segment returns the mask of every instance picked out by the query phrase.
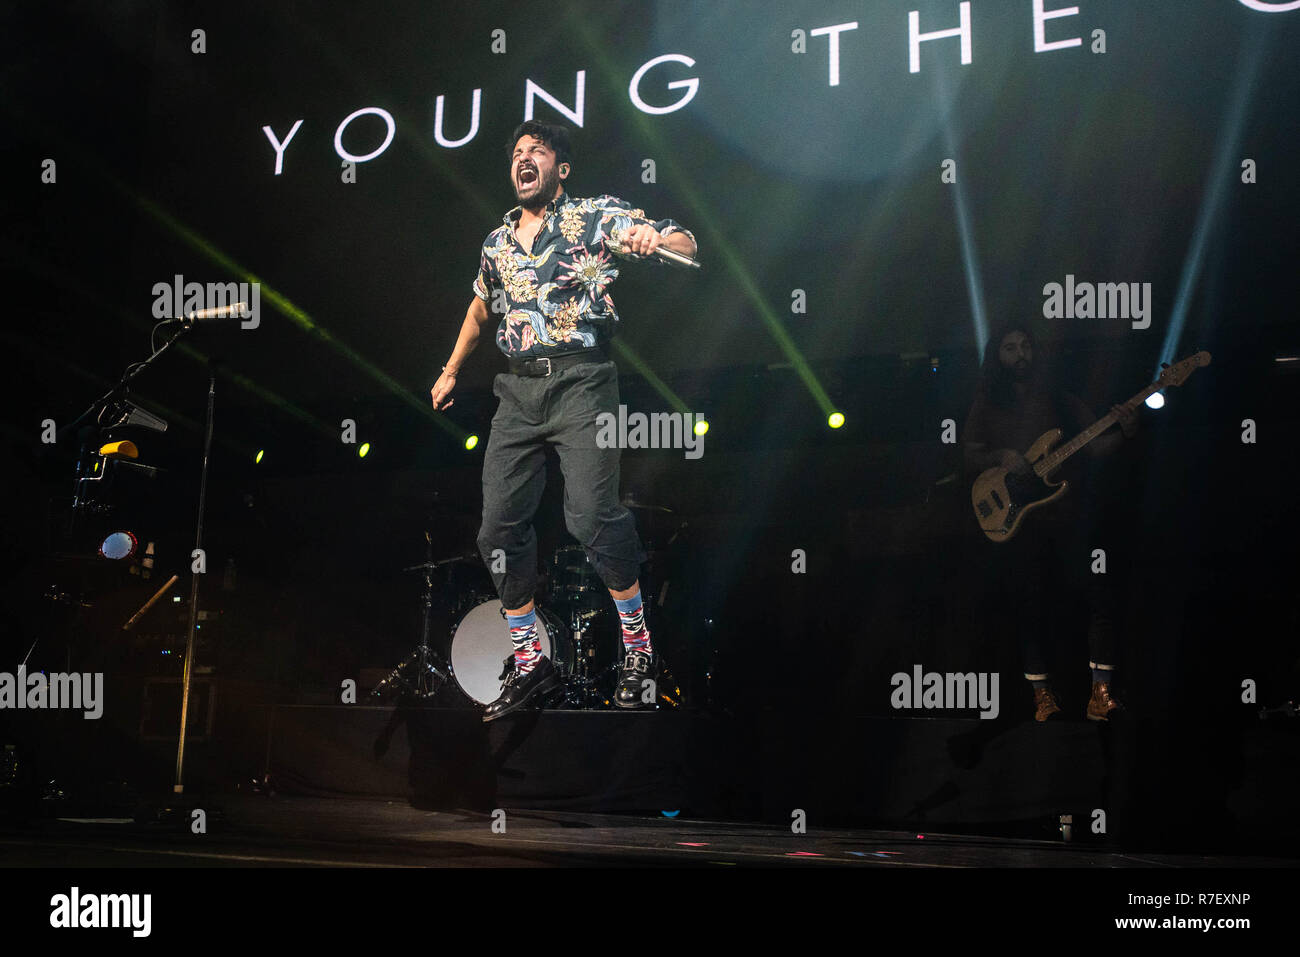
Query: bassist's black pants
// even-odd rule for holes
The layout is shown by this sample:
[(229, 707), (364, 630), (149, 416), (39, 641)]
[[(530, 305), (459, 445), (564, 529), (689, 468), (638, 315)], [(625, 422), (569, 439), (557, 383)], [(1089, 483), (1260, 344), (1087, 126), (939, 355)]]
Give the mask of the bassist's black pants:
[(1045, 678), (1060, 661), (1059, 650), (1071, 648), (1080, 631), (1086, 629), (1089, 666), (1107, 669), (1115, 667), (1115, 624), (1118, 604), (1113, 550), (1106, 549), (1106, 572), (1095, 572), (1093, 551), (1106, 545), (1090, 532), (1091, 526), (1072, 512), (1063, 512), (1059, 518), (1047, 516), (1047, 509), (1027, 518), (1019, 533), (1008, 542), (988, 545), (990, 563), (1019, 641), (1026, 678)]

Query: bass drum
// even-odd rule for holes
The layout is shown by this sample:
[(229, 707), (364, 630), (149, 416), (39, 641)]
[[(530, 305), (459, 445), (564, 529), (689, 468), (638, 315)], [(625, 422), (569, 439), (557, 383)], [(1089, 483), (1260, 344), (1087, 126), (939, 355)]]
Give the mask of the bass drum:
[[(463, 616), (453, 632), (450, 650), (450, 662), (453, 680), (468, 698), (482, 705), (487, 705), (499, 698), (503, 685), (502, 671), (505, 659), (514, 653), (501, 601), (497, 599), (489, 599), (478, 604)], [(570, 674), (573, 666), (573, 646), (567, 630), (555, 615), (537, 606), (537, 633), (543, 654), (550, 658), (562, 678)]]

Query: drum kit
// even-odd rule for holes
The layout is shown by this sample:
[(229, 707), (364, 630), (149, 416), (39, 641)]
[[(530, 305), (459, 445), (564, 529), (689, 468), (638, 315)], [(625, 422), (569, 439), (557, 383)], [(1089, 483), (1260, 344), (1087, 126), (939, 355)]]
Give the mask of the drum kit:
[[(371, 691), (373, 697), (393, 696), (429, 700), (445, 691), (462, 704), (488, 705), (499, 697), (505, 678), (513, 666), (513, 649), (502, 603), (491, 592), (491, 581), (478, 554), (462, 554), (434, 559), (432, 534), (426, 532), (426, 561), (401, 570), (425, 574), (421, 639), (415, 650)], [(561, 677), (563, 692), (552, 705), (569, 710), (610, 709), (623, 655), (622, 635), (615, 603), (581, 545), (557, 546), (545, 567), (545, 580), (536, 601), (537, 633), (543, 653), (551, 659)], [(666, 506), (642, 505), (626, 497), (622, 504), (649, 517), (654, 525), (666, 528), (665, 546), (670, 546), (685, 526)], [(445, 646), (435, 649), (430, 643), (430, 619), (439, 585), (453, 622)], [(661, 667), (656, 705), (667, 709), (682, 706), (681, 690), (671, 672)], [(647, 605), (665, 584), (643, 575), (641, 583)], [(663, 553), (646, 540), (652, 570)]]

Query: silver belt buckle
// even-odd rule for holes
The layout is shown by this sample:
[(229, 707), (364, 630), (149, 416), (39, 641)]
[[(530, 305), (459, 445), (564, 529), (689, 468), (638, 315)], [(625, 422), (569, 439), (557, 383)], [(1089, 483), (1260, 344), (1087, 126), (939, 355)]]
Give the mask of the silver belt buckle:
[(547, 371), (546, 370), (545, 376), (550, 376), (552, 373), (552, 368), (551, 359), (548, 357), (544, 357), (537, 360), (539, 362), (545, 362)]

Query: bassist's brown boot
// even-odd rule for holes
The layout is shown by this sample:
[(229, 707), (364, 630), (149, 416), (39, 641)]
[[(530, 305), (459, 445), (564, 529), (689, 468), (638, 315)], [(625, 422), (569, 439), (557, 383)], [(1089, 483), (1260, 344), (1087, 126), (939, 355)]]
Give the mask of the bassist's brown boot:
[(1087, 716), (1089, 720), (1098, 721), (1106, 721), (1116, 712), (1124, 710), (1124, 706), (1111, 694), (1109, 682), (1094, 682), (1092, 686), (1092, 692), (1087, 709)]
[(1040, 723), (1045, 722), (1061, 711), (1059, 704), (1050, 687), (1034, 688), (1035, 714), (1035, 720)]

